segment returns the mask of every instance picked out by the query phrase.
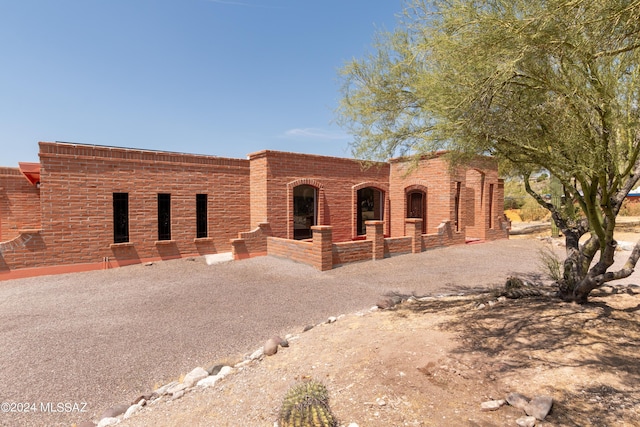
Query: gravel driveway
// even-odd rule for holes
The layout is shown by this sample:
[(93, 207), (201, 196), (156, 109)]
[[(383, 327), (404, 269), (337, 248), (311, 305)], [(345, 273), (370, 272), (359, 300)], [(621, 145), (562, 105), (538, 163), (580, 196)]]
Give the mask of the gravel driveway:
[[(380, 295), (389, 291), (412, 292), (423, 295), (458, 292), (464, 289), (501, 285), (509, 274), (535, 274), (539, 271), (538, 242), (534, 240), (505, 240), (489, 243), (458, 246), (390, 258), (380, 261), (351, 264), (326, 272), (319, 272), (308, 266), (272, 257), (264, 257), (209, 266), (202, 259), (169, 261), (110, 270), (0, 282), (0, 399), (3, 403), (0, 426), (51, 426), (96, 419), (106, 409), (118, 403), (129, 403), (138, 396), (174, 379), (198, 366), (206, 367), (219, 360), (253, 351), (272, 335), (297, 332), (306, 325), (319, 323), (329, 316), (360, 310), (374, 305)], [(12, 409), (30, 413), (5, 413), (8, 403), (14, 402)]]

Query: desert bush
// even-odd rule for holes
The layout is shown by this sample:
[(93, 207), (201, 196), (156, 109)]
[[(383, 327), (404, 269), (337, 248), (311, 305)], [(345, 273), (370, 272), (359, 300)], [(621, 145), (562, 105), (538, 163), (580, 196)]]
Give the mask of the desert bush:
[(563, 277), (563, 267), (562, 262), (554, 250), (552, 245), (548, 245), (544, 245), (546, 246), (538, 251), (539, 255), (540, 265), (544, 271), (548, 278), (556, 282), (560, 281)]
[(631, 201), (627, 199), (623, 203), (620, 210), (619, 215), (624, 216), (640, 216), (640, 202), (635, 201)]
[(524, 222), (537, 221), (543, 220), (549, 217), (549, 211), (538, 204), (534, 198), (528, 196), (525, 200), (520, 212), (520, 216)]

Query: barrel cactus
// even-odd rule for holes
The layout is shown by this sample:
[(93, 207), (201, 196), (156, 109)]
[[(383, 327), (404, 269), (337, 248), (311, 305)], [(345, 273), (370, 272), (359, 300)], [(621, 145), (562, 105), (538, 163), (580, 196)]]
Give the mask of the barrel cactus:
[(279, 427), (337, 427), (337, 422), (330, 410), (328, 402), (328, 393), (326, 388), (322, 383), (312, 380), (300, 383), (290, 388), (286, 394), (279, 415)]

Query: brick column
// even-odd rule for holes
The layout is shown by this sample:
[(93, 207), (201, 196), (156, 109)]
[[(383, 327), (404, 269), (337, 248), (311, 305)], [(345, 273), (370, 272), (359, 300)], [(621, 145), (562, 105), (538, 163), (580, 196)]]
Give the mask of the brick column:
[(312, 249), (314, 266), (321, 271), (324, 271), (332, 269), (333, 263), (332, 230), (332, 226), (312, 226), (311, 228), (313, 235), (313, 245)]
[(384, 251), (384, 222), (376, 220), (365, 221), (366, 229), (366, 238), (373, 242), (372, 259), (375, 260), (383, 259), (385, 254)]
[(412, 238), (412, 253), (418, 253), (422, 252), (422, 224), (423, 220), (420, 218), (405, 218), (406, 228), (406, 235)]

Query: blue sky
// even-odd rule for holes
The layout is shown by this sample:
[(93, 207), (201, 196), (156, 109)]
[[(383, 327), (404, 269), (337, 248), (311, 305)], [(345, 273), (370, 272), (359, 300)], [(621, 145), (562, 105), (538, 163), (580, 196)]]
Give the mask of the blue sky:
[(403, 3), (397, 0), (0, 0), (0, 38), (2, 57), (0, 68), (0, 166), (17, 166), (18, 161), (38, 161), (38, 141), (60, 141), (119, 146), (244, 158), (248, 153), (266, 149), (350, 157), (348, 145), (351, 138), (333, 122), (340, 95), (338, 69), (351, 58), (362, 58), (370, 48), (376, 29), (393, 29)]

